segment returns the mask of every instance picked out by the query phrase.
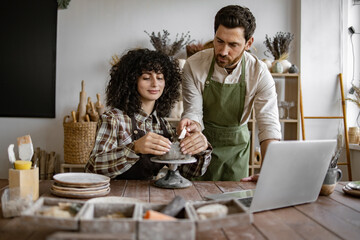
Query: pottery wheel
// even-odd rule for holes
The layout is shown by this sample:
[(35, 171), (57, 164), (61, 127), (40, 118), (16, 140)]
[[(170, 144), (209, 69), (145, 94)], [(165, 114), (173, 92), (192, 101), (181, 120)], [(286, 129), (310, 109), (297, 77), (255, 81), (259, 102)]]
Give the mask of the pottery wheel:
[(167, 164), (169, 165), (169, 168), (167, 174), (163, 177), (154, 182), (154, 185), (161, 188), (169, 188), (173, 189), (180, 188), (186, 188), (192, 186), (192, 182), (180, 175), (178, 168), (178, 165), (185, 164), (193, 163), (196, 162), (196, 158), (191, 157), (187, 159), (173, 160), (160, 160), (155, 158), (157, 157), (154, 157), (150, 159), (153, 162)]

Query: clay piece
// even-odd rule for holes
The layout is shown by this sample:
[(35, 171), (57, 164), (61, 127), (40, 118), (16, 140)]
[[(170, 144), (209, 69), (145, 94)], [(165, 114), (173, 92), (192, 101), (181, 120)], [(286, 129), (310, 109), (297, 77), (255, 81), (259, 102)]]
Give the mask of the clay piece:
[(180, 143), (181, 142), (173, 142), (171, 146), (171, 147), (170, 151), (165, 154), (158, 157), (157, 158), (157, 159), (162, 160), (179, 160), (188, 159), (192, 156), (188, 154), (184, 154), (181, 152)]

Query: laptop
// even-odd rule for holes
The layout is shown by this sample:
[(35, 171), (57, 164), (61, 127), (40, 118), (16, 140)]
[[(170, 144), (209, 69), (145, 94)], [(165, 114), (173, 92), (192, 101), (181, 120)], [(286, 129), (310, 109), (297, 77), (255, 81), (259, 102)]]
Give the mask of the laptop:
[(237, 199), (245, 205), (249, 205), (249, 212), (257, 212), (317, 201), (316, 200), (318, 196), (333, 154), (337, 144), (336, 140), (312, 140), (308, 141), (285, 141), (271, 142), (268, 147), (262, 166), (259, 178), (255, 189), (251, 190), (245, 190), (205, 196), (208, 199), (216, 200), (221, 199)]

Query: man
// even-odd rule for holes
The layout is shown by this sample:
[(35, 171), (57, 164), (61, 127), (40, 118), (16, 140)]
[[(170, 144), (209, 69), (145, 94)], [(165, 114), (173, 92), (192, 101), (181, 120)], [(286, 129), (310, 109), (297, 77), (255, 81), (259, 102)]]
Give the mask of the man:
[[(241, 180), (256, 181), (258, 176), (247, 177), (250, 147), (250, 137), (247, 124), (254, 107), (259, 132), (258, 136), (260, 143), (262, 156), (264, 156), (268, 145), (271, 141), (278, 141), (281, 137), (281, 132), (278, 114), (277, 99), (274, 81), (265, 64), (255, 56), (247, 52), (254, 41), (253, 34), (256, 27), (255, 19), (248, 8), (235, 5), (230, 5), (219, 10), (215, 17), (215, 27), (214, 48), (204, 50), (188, 58), (183, 70), (183, 95), (184, 111), (177, 130), (179, 133), (185, 126), (190, 134), (203, 129), (204, 134), (213, 147), (212, 160), (205, 175), (196, 180), (220, 180), (237, 181)], [(185, 151), (188, 146), (182, 146)]]

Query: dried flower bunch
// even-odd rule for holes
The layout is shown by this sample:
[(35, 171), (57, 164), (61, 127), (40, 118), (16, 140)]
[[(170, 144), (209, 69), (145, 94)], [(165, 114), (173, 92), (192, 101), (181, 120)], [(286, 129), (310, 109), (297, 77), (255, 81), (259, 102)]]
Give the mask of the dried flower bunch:
[(212, 48), (213, 48), (213, 40), (211, 40), (203, 44), (200, 42), (199, 42), (196, 44), (194, 43), (186, 45), (187, 58), (198, 52), (205, 49)]
[(192, 40), (191, 39), (191, 35), (190, 37), (189, 30), (186, 34), (182, 33), (180, 38), (179, 39), (179, 34), (176, 35), (176, 38), (174, 42), (170, 44), (170, 39), (167, 37), (171, 34), (166, 30), (163, 30), (163, 34), (162, 35), (159, 31), (156, 35), (153, 31), (150, 35), (147, 31), (143, 31), (150, 37), (150, 41), (153, 46), (156, 50), (160, 51), (170, 56), (174, 56), (179, 50), (188, 44), (189, 44), (194, 41)]
[(273, 56), (276, 61), (277, 60), (284, 54), (288, 54), (289, 50), (289, 46), (291, 42), (294, 38), (294, 34), (282, 32), (277, 32), (273, 39), (269, 38), (267, 34), (266, 34), (264, 43), (268, 50), (263, 53), (268, 57), (270, 57), (265, 53), (270, 52)]
[(189, 57), (198, 52), (204, 49), (204, 45), (200, 42), (196, 43), (194, 43), (192, 44), (186, 45), (186, 49), (187, 57)]
[(348, 100), (357, 104), (357, 105), (360, 109), (360, 88), (353, 85), (352, 84), (352, 88), (356, 91), (354, 92), (355, 98), (356, 99), (352, 98), (346, 98), (346, 100)]

